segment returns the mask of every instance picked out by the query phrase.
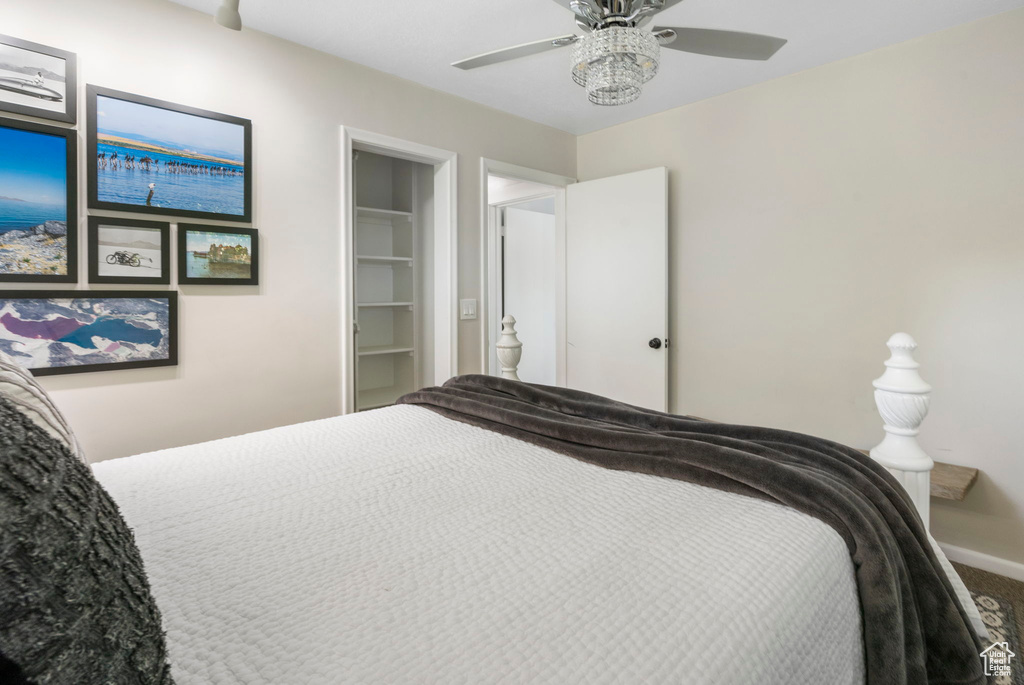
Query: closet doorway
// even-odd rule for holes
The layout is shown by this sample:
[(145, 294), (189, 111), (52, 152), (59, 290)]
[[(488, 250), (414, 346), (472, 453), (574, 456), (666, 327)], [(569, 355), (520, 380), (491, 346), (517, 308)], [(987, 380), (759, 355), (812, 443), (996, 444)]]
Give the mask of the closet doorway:
[(391, 405), (402, 395), (425, 386), (440, 384), (454, 375), (457, 364), (457, 340), (455, 326), (456, 154), (343, 126), (342, 284), (342, 329), (341, 334), (342, 384), (341, 402), (343, 414)]

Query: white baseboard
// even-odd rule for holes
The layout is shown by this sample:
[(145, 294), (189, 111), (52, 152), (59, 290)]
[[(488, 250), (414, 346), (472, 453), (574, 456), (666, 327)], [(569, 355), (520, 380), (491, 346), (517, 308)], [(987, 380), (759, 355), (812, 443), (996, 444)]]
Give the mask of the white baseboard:
[(939, 546), (946, 555), (949, 560), (955, 562), (1007, 577), (1024, 582), (1024, 564), (1004, 559), (968, 549), (939, 542)]

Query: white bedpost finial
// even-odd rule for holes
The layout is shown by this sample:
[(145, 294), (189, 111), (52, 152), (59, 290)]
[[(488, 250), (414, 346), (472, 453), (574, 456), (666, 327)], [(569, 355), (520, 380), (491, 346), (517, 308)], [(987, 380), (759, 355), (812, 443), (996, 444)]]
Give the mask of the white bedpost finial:
[(522, 343), (518, 340), (515, 328), (516, 319), (512, 315), (507, 315), (501, 320), (502, 326), (501, 337), (496, 345), (498, 358), (502, 368), (502, 378), (514, 380), (520, 380), (517, 374), (517, 369), (522, 353)]
[(922, 379), (918, 372), (919, 365), (912, 356), (918, 345), (911, 336), (905, 333), (896, 333), (886, 342), (892, 354), (885, 363), (886, 371), (873, 382), (875, 402), (884, 422), (885, 435), (882, 441), (870, 451), (870, 455), (889, 470), (904, 486), (915, 502), (926, 526), (928, 525), (930, 497), (930, 472), (935, 464), (918, 443), (916, 437), (929, 408), (931, 386)]

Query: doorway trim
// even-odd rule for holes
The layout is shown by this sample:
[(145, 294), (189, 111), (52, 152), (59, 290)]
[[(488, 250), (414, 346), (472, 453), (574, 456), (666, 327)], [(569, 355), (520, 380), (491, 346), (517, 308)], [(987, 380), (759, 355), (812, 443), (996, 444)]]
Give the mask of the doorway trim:
[[(488, 177), (493, 174), (499, 176), (548, 185), (554, 187), (556, 230), (556, 262), (559, 272), (556, 278), (556, 385), (565, 387), (566, 381), (566, 289), (565, 276), (566, 254), (566, 219), (565, 210), (566, 186), (576, 183), (576, 179), (482, 157), (480, 168), (481, 207), (480, 224), (484, 229), (482, 233), (480, 262), (481, 284), (480, 314), (481, 326), (481, 373), (486, 374), (490, 372), (490, 349), (497, 340), (499, 331), (490, 331), (491, 310), (497, 306), (494, 300), (497, 290), (495, 278), (498, 240), (495, 213), (489, 204)], [(523, 353), (530, 353), (527, 347)]]
[(341, 126), (341, 243), (340, 247), (341, 279), (340, 287), (341, 307), (340, 353), (341, 357), (341, 413), (346, 414), (355, 410), (354, 320), (355, 256), (353, 252), (355, 221), (354, 173), (353, 156), (354, 148), (429, 165), (434, 168), (434, 326), (434, 382), (439, 385), (456, 374), (458, 366), (457, 301), (457, 254), (458, 236), (457, 213), (457, 153), (363, 130)]
[[(504, 295), (504, 262), (502, 250), (506, 236), (503, 232), (507, 227), (505, 220), (507, 218), (506, 209), (515, 207), (523, 203), (544, 198), (552, 198), (557, 205), (556, 189), (552, 187), (545, 192), (489, 205), (486, 233), (493, 241), (493, 248), (488, 257), (487, 305), (481, 313), (490, 319), (483, 322), (485, 329), (495, 334), (502, 329), (501, 321)], [(486, 362), (486, 375), (500, 375), (500, 363), (493, 351), (494, 338), (492, 338)], [(556, 385), (561, 362), (557, 358), (558, 343), (556, 334)], [(561, 321), (556, 305), (556, 331)], [(560, 280), (561, 273), (556, 273), (556, 285)], [(556, 245), (558, 239), (556, 226)]]

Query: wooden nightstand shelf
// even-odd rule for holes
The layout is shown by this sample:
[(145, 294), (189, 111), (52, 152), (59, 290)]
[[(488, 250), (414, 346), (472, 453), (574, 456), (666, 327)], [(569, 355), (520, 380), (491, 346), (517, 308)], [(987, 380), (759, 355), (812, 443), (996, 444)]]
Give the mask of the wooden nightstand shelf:
[(979, 473), (978, 469), (939, 462), (935, 462), (934, 468), (931, 474), (930, 488), (932, 497), (958, 501), (963, 501), (970, 489), (976, 481)]
[[(963, 501), (969, 491), (976, 481), (979, 473), (979, 469), (943, 463), (936, 461), (931, 472), (930, 485), (930, 491), (931, 497), (955, 501)], [(865, 454), (869, 454), (869, 450), (858, 450)]]

